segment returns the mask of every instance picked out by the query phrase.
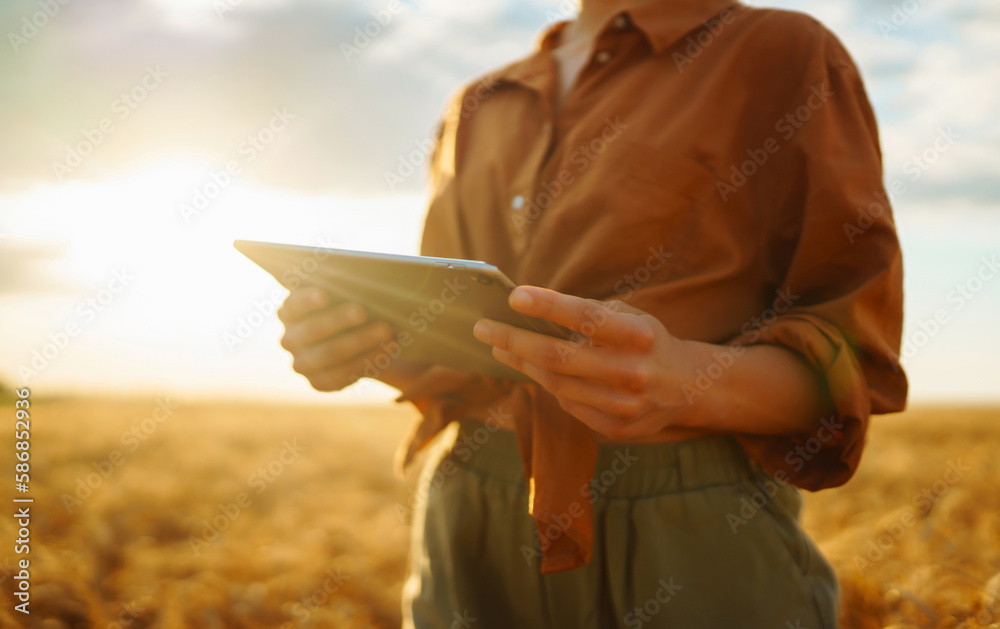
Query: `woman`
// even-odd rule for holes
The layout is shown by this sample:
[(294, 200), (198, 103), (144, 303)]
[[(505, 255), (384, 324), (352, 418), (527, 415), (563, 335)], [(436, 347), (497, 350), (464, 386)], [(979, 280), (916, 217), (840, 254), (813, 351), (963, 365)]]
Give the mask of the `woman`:
[[(499, 380), (398, 361), (381, 377), (424, 415), (404, 449), (403, 464), (450, 422), (459, 422), (458, 437), (443, 458), (432, 460), (422, 481), (428, 498), (415, 519), (411, 577), (404, 591), (404, 622), (412, 627), (836, 627), (839, 592), (833, 570), (798, 525), (799, 488), (814, 490), (844, 484), (858, 465), (870, 414), (903, 410), (908, 385), (897, 361), (901, 330), (901, 257), (881, 177), (881, 159), (874, 117), (855, 66), (837, 39), (818, 23), (799, 13), (748, 8), (725, 0), (582, 1), (578, 19), (547, 28), (534, 54), (467, 86), (456, 97), (442, 123), (432, 166), (433, 195), (420, 252), (426, 255), (484, 260), (503, 269), (520, 287), (511, 294), (512, 308), (571, 327), (580, 337), (567, 342), (483, 319), (474, 336), (494, 347), (494, 357), (532, 378), (530, 383)], [(382, 322), (368, 322), (358, 304), (332, 306), (324, 293), (308, 289), (292, 293), (280, 312), (295, 366), (318, 390), (338, 390), (354, 381), (365, 360), (393, 332)]]

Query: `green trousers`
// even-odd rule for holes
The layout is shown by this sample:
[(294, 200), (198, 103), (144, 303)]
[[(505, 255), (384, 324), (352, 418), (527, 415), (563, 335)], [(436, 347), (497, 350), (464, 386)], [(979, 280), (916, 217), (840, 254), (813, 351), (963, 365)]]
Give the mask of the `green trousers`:
[(737, 443), (729, 437), (706, 437), (677, 443), (603, 446), (592, 482), (581, 490), (581, 499), (593, 501), (595, 516), (594, 556), (587, 567), (549, 575), (539, 574), (540, 539), (527, 509), (528, 491), (514, 434), (490, 430), (472, 420), (460, 422), (457, 438), (426, 464), (417, 495), (426, 497), (414, 516), (410, 574), (402, 594), (405, 629), (501, 629), (718, 628), (831, 629), (837, 627), (839, 591), (835, 573), (798, 523), (802, 497), (796, 488), (781, 484), (749, 460)]

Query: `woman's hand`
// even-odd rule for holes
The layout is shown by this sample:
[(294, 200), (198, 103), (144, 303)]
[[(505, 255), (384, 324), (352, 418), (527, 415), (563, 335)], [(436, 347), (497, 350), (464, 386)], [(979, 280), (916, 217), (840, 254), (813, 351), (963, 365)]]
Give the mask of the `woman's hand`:
[(689, 406), (681, 391), (682, 383), (689, 381), (694, 368), (689, 356), (691, 350), (689, 344), (673, 336), (657, 318), (619, 301), (604, 302), (576, 297), (537, 287), (522, 287), (511, 292), (510, 305), (520, 313), (553, 321), (590, 338), (590, 344), (556, 338), (486, 319), (477, 322), (474, 333), (478, 339), (493, 346), (493, 355), (501, 362), (529, 376), (557, 398), (561, 407), (597, 432), (613, 440), (624, 440), (651, 435), (668, 426), (678, 425)]
[(314, 287), (304, 287), (291, 292), (277, 312), (278, 316), (286, 328), (280, 344), (293, 355), (293, 369), (307, 378), (313, 388), (325, 392), (341, 390), (366, 375), (401, 389), (428, 366), (393, 357), (388, 368), (380, 369), (375, 366), (386, 361), (375, 361), (382, 353), (391, 357), (396, 355), (395, 340), (392, 328), (387, 322), (379, 321), (366, 323), (368, 314), (360, 304), (352, 303), (332, 304), (328, 292)]
[[(604, 302), (571, 296), (538, 287), (519, 287), (511, 292), (510, 305), (523, 314), (548, 319), (590, 338), (590, 344), (558, 339), (486, 319), (477, 322), (475, 337), (494, 346), (495, 358), (529, 376), (557, 398), (561, 407), (597, 432), (616, 442), (650, 436), (669, 426), (720, 432), (785, 435), (816, 434), (836, 412), (825, 379), (803, 356), (786, 347), (774, 344), (724, 345), (677, 339), (656, 317), (618, 301)], [(709, 395), (702, 386), (694, 387), (699, 370), (712, 373)]]

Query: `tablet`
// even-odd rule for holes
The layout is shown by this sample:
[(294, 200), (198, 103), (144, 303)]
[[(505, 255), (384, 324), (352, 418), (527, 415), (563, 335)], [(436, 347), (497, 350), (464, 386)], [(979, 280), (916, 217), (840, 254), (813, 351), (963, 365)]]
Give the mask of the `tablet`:
[[(414, 361), (430, 363), (504, 379), (531, 381), (527, 376), (499, 362), (492, 356), (491, 347), (474, 337), (473, 328), (478, 319), (487, 318), (563, 339), (578, 338), (578, 334), (551, 321), (521, 315), (508, 306), (508, 295), (516, 285), (498, 269), (482, 261), (376, 253), (241, 240), (236, 240), (234, 247), (267, 271), (289, 290), (309, 285), (327, 289), (336, 303), (355, 302), (365, 307), (371, 320), (383, 320), (394, 326), (394, 340), (399, 342), (398, 356)], [(376, 369), (385, 369), (391, 356), (389, 347), (383, 359), (374, 361)]]

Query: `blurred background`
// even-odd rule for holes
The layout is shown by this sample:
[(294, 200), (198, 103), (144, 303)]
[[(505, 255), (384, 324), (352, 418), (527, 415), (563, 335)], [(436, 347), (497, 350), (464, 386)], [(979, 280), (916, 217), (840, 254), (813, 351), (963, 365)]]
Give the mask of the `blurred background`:
[[(0, 288), (0, 384), (30, 387), (40, 406), (51, 397), (51, 420), (37, 427), (38, 478), (52, 497), (41, 525), (64, 539), (48, 549), (51, 574), (77, 563), (82, 591), (57, 578), (39, 584), (51, 627), (112, 625), (127, 590), (119, 574), (134, 560), (145, 566), (149, 587), (134, 596), (186, 596), (156, 589), (173, 578), (180, 583), (208, 570), (189, 538), (249, 481), (248, 475), (284, 452), (284, 440), (309, 435), (313, 443), (361, 449), (345, 458), (319, 451), (295, 472), (303, 483), (321, 483), (299, 505), (331, 516), (308, 528), (321, 555), (354, 557), (353, 590), (338, 590), (347, 607), (322, 606), (341, 620), (296, 619), (289, 603), (325, 584), (321, 565), (273, 606), (275, 566), (313, 552), (294, 540), (253, 542), (256, 525), (267, 520), (280, 538), (281, 522), (268, 519), (290, 489), (257, 503), (233, 542), (272, 549), (256, 576), (231, 565), (207, 590), (227, 593), (206, 600), (202, 609), (242, 609), (242, 614), (188, 616), (165, 602), (159, 612), (134, 616), (145, 626), (277, 626), (283, 622), (319, 626), (391, 626), (399, 619), (394, 607), (405, 561), (406, 531), (392, 507), (407, 503), (407, 487), (390, 480), (391, 449), (412, 417), (411, 409), (387, 409), (393, 390), (367, 380), (333, 396), (312, 391), (280, 347), (274, 280), (231, 248), (236, 237), (415, 254), (427, 201), (426, 150), (447, 97), (462, 83), (530, 52), (541, 28), (576, 14), (569, 0), (439, 1), (394, 0), (4, 0), (0, 5)], [(923, 435), (943, 459), (952, 454), (935, 431), (969, 414), (947, 409), (978, 407), (975, 426), (961, 434), (969, 443), (996, 443), (994, 404), (999, 404), (1000, 222), (1000, 4), (990, 0), (786, 0), (767, 2), (750, 3), (813, 14), (843, 40), (861, 70), (880, 125), (885, 171), (904, 253), (906, 303), (902, 361), (910, 378), (910, 404), (928, 412)], [(86, 506), (66, 505), (116, 448), (127, 451), (124, 434), (166, 398), (186, 404), (121, 474), (107, 479)], [(387, 565), (370, 566), (350, 540), (370, 517), (387, 527)], [(966, 617), (993, 623), (984, 583), (998, 570), (996, 543), (983, 559)], [(186, 460), (216, 487), (193, 494), (165, 482), (160, 465)], [(169, 544), (181, 545), (188, 561), (171, 576), (141, 559)], [(331, 474), (357, 495), (349, 514), (322, 500)], [(885, 609), (906, 607), (908, 589), (875, 580), (872, 594)], [(359, 455), (373, 471), (366, 479), (346, 478)], [(130, 560), (113, 549), (123, 538), (141, 541)], [(343, 437), (326, 432), (334, 405), (344, 405), (337, 428)], [(395, 414), (377, 429), (367, 428), (365, 413)], [(232, 473), (220, 460), (259, 457)], [(223, 406), (219, 400), (269, 402), (271, 406)], [(189, 432), (197, 428), (214, 439), (194, 445)], [(912, 451), (889, 466), (904, 475)], [(292, 404), (322, 404), (310, 411), (288, 411)], [(385, 581), (359, 585), (384, 568)], [(219, 467), (205, 467), (204, 453), (214, 453)], [(56, 599), (76, 601), (71, 609), (55, 606)], [(273, 427), (278, 416), (292, 434)]]
[[(0, 59), (0, 376), (54, 391), (173, 391), (186, 394), (322, 397), (292, 372), (276, 341), (281, 329), (269, 312), (273, 281), (230, 247), (234, 238), (263, 239), (405, 253), (416, 253), (426, 200), (425, 150), (448, 95), (462, 83), (526, 53), (545, 24), (574, 15), (571, 2), (432, 2), (362, 3), (319, 0), (92, 0), (55, 3), (51, 18), (40, 0), (5, 0), (0, 6), (0, 23), (7, 41)], [(847, 44), (862, 72), (880, 123), (887, 187), (899, 183), (893, 202), (905, 257), (906, 323), (903, 361), (912, 382), (911, 400), (995, 400), (1000, 394), (996, 356), (1000, 282), (974, 280), (967, 297), (956, 294), (1000, 248), (1000, 121), (1000, 37), (1000, 5), (986, 0), (939, 2), (787, 1), (776, 5), (816, 15)], [(80, 331), (39, 370), (30, 364), (54, 334), (75, 322)], [(114, 296), (101, 295), (118, 272), (130, 279)], [(386, 398), (389, 392), (370, 382), (352, 393)], [(944, 309), (947, 323), (920, 326)], [(88, 308), (86, 300), (100, 296), (108, 303)]]

